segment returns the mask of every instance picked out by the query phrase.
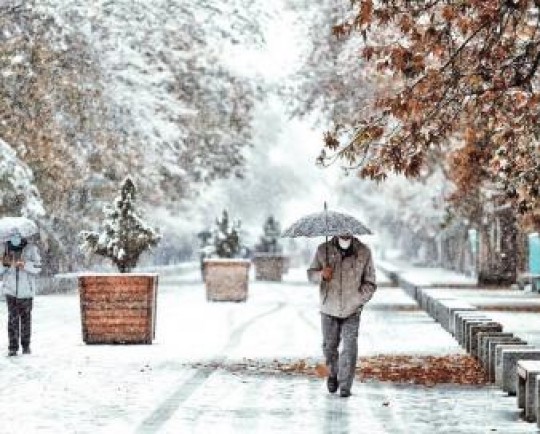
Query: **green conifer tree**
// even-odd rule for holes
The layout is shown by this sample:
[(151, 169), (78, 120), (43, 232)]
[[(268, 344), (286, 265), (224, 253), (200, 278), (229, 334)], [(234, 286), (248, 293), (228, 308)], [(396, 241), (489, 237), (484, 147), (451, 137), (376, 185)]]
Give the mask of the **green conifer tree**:
[(116, 198), (112, 206), (106, 206), (104, 212), (106, 216), (100, 232), (82, 231), (81, 235), (83, 239), (83, 249), (92, 253), (111, 259), (121, 273), (129, 272), (137, 265), (140, 255), (146, 250), (157, 245), (161, 238), (160, 234), (154, 229), (147, 225), (135, 209), (136, 187), (132, 180), (128, 177), (124, 181), (121, 187), (120, 196)]

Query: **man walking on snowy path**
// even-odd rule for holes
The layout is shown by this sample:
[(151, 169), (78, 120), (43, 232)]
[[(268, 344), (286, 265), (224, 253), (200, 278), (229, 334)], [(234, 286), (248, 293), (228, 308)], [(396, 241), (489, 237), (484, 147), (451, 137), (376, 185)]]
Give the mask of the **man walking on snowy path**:
[[(340, 397), (349, 397), (355, 373), (358, 348), (358, 335), (360, 318), (363, 307), (372, 297), (376, 289), (375, 271), (370, 249), (356, 238), (349, 235), (342, 235), (320, 245), (308, 270), (308, 276), (310, 281), (320, 281), (320, 307), (322, 323), (323, 345), (323, 351), (329, 371), (327, 382), (329, 393), (334, 393), (340, 388)], [(342, 343), (341, 353), (337, 352), (340, 342)]]
[(3, 246), (2, 258), (2, 265), (0, 272), (3, 277), (3, 287), (8, 308), (8, 322), (9, 356), (15, 356), (19, 348), (19, 338), (24, 354), (30, 354), (31, 324), (31, 315), (36, 287), (35, 277), (41, 270), (41, 260), (38, 248), (35, 244), (29, 243), (27, 239), (21, 237), (19, 233), (14, 233), (10, 240)]

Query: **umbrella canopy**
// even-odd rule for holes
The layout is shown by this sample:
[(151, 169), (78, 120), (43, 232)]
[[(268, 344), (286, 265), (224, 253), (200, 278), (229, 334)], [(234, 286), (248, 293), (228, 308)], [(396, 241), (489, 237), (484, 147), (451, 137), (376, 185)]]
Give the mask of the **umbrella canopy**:
[(23, 217), (4, 217), (0, 219), (0, 242), (7, 242), (14, 233), (18, 232), (22, 237), (27, 238), (38, 233), (38, 228), (35, 222), (27, 218)]
[(308, 215), (298, 220), (283, 232), (281, 236), (290, 238), (301, 237), (333, 236), (346, 235), (363, 235), (372, 233), (368, 228), (353, 216), (337, 212), (326, 210), (326, 203), (325, 206), (325, 211)]

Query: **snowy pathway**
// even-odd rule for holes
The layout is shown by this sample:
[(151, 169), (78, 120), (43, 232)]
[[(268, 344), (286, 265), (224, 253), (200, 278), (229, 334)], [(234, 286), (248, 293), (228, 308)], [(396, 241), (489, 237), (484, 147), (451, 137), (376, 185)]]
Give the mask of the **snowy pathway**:
[[(357, 383), (352, 398), (345, 400), (327, 394), (323, 380), (288, 376), (250, 375), (191, 367), (193, 362), (214, 360), (225, 363), (244, 359), (321, 359), (316, 287), (303, 283), (303, 272), (292, 272), (284, 284), (252, 283), (247, 303), (207, 303), (198, 274), (162, 278), (158, 302), (157, 340), (150, 346), (86, 346), (81, 339), (78, 294), (42, 296), (35, 299), (33, 355), (14, 358), (0, 357), (0, 433), (260, 433), (343, 433), (354, 432), (393, 433), (483, 433), (492, 430), (506, 433), (537, 432), (533, 425), (519, 422), (514, 399), (502, 397), (495, 388), (456, 387), (440, 386), (434, 388), (376, 383)], [(441, 354), (462, 353), (454, 340), (428, 317), (399, 289), (381, 288), (362, 316), (360, 355), (389, 354)], [(5, 305), (0, 303), (0, 321), (5, 324), (6, 314)], [(0, 349), (8, 347), (4, 331), (0, 336)]]

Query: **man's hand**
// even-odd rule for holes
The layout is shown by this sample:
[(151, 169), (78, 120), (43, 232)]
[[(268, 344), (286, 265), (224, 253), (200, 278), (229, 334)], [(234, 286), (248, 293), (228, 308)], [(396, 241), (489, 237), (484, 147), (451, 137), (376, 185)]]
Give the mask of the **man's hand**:
[(25, 264), (25, 262), (21, 260), (20, 260), (16, 262), (15, 265), (18, 268), (24, 268)]
[(323, 280), (325, 281), (329, 281), (332, 279), (333, 275), (333, 268), (329, 267), (324, 267), (322, 270), (321, 275)]

